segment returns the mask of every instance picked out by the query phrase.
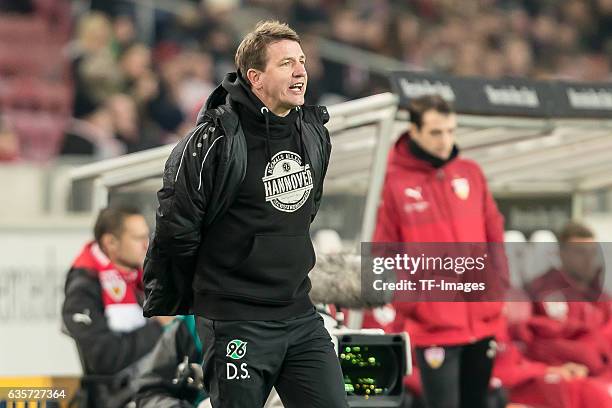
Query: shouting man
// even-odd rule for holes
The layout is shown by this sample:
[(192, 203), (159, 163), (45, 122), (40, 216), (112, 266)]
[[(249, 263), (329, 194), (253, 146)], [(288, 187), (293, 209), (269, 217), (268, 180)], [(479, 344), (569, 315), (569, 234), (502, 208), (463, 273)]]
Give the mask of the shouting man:
[(301, 48), (299, 36), (285, 24), (270, 21), (261, 23), (244, 38), (236, 53), (235, 60), (238, 71), (227, 75), (220, 86), (212, 93), (199, 115), (196, 128), (175, 147), (166, 164), (162, 188), (158, 194), (159, 204), (155, 234), (145, 263), (146, 315), (172, 315), (193, 312), (197, 317), (197, 328), (203, 344), (204, 383), (214, 408), (262, 407), (272, 387), (276, 388), (286, 407), (333, 408), (347, 406), (340, 365), (329, 336), (308, 295), (311, 285), (307, 274), (316, 263), (308, 229), (318, 209), (331, 148), (328, 132), (324, 126), (329, 117), (325, 107), (303, 106), (307, 83), (306, 58)]

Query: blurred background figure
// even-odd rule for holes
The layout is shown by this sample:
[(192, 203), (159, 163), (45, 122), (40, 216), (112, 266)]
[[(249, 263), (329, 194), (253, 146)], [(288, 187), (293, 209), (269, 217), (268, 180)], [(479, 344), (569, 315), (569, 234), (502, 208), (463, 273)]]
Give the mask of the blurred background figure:
[[(100, 211), (94, 227), (94, 240), (86, 244), (75, 260), (66, 278), (65, 299), (62, 309), (62, 316), (65, 329), (74, 340), (83, 366), (84, 380), (82, 384), (87, 390), (85, 406), (106, 407), (121, 406), (131, 398), (134, 392), (131, 381), (138, 371), (135, 365), (152, 350), (162, 332), (162, 327), (174, 320), (169, 317), (159, 317), (148, 320), (143, 317), (141, 304), (143, 300), (142, 267), (149, 241), (149, 230), (145, 220), (138, 209), (127, 207), (110, 207)], [(90, 384), (87, 379), (92, 376), (106, 376), (106, 379)]]
[(542, 275), (528, 284), (527, 288), (534, 300), (542, 300), (549, 296), (559, 296), (559, 300), (564, 301), (576, 300), (593, 302), (607, 299), (602, 292), (604, 275), (602, 260), (600, 256), (600, 247), (595, 241), (595, 236), (593, 231), (585, 225), (577, 222), (569, 222), (560, 232), (558, 250), (560, 265), (549, 269)]
[[(594, 232), (584, 225), (579, 223), (568, 223), (561, 232), (559, 246), (561, 266), (550, 270), (530, 283), (526, 288), (534, 301), (534, 316), (523, 325), (517, 332), (519, 339), (525, 342), (527, 355), (536, 360), (555, 365), (571, 362), (583, 364), (588, 369), (589, 375), (612, 379), (610, 363), (612, 359), (612, 313), (609, 295), (603, 291), (604, 270), (601, 261), (599, 244), (595, 243)], [(575, 352), (582, 349), (581, 353)]]
[(0, 117), (0, 162), (10, 162), (15, 161), (19, 158), (20, 150), (19, 141), (18, 137), (16, 133), (10, 129), (9, 125)]
[(119, 90), (121, 77), (112, 48), (113, 35), (111, 19), (104, 14), (99, 12), (94, 12), (79, 20), (75, 39), (68, 45), (71, 58), (71, 69), (74, 80), (74, 107), (73, 112), (75, 116), (81, 116), (83, 110), (87, 110), (89, 106), (101, 103), (113, 93)]
[[(590, 228), (580, 222), (568, 222), (559, 233), (559, 250), (560, 266), (554, 266), (526, 285), (526, 289), (533, 301), (526, 316), (510, 320), (504, 330), (499, 357), (496, 363), (495, 374), (509, 390), (513, 401), (539, 406), (556, 407), (573, 407), (612, 406), (612, 400), (608, 391), (612, 381), (610, 362), (611, 344), (611, 304), (608, 296), (602, 289), (604, 274), (599, 243), (595, 243), (595, 235)], [(523, 308), (527, 303), (514, 301), (507, 304), (507, 310)], [(541, 231), (542, 239), (550, 242), (551, 238)], [(532, 245), (546, 245), (541, 242)]]
[(82, 116), (72, 119), (64, 137), (60, 151), (60, 155), (73, 156), (87, 156), (93, 159), (105, 159), (115, 157), (125, 153), (126, 149), (124, 143), (115, 139), (115, 121), (118, 120), (111, 109), (111, 100), (101, 105), (92, 106), (90, 111), (83, 111)]
[[(397, 140), (390, 154), (373, 241), (385, 243), (447, 243), (466, 242), (503, 243), (503, 219), (491, 194), (481, 170), (476, 164), (460, 156), (455, 137), (457, 119), (452, 106), (439, 95), (426, 95), (412, 100), (410, 104), (410, 128)], [(495, 338), (501, 319), (502, 302), (437, 302), (429, 299), (417, 303), (396, 298), (393, 305), (397, 313), (393, 329), (410, 333), (415, 352), (424, 399), (428, 408), (488, 408), (488, 388), (494, 361), (496, 347)], [(505, 256), (502, 252), (500, 263), (488, 267), (486, 272), (492, 275), (487, 284), (506, 281)], [(433, 280), (432, 270), (422, 277)], [(496, 255), (490, 250), (491, 258)]]

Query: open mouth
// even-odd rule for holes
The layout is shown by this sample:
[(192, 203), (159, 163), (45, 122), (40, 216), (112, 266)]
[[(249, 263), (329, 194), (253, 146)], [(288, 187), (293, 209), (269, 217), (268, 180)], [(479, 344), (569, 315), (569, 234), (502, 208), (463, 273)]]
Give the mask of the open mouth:
[(304, 83), (303, 82), (299, 82), (290, 86), (289, 89), (293, 90), (302, 91), (304, 87)]

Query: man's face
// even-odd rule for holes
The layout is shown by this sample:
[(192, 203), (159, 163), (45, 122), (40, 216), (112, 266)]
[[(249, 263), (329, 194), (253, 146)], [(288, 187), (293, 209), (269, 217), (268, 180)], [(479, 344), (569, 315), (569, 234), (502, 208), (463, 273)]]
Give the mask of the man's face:
[(420, 130), (414, 123), (411, 127), (411, 137), (420, 147), (428, 153), (442, 160), (447, 160), (451, 155), (455, 141), (455, 132), (457, 125), (456, 115), (454, 113), (448, 114), (444, 114), (432, 109), (424, 113)]
[(563, 270), (573, 278), (582, 283), (589, 284), (596, 278), (600, 267), (599, 249), (593, 238), (577, 238), (571, 238), (561, 246), (560, 255)]
[(268, 45), (267, 50), (267, 63), (264, 71), (248, 69), (247, 76), (252, 85), (253, 91), (272, 112), (280, 116), (284, 116), (294, 107), (303, 105), (307, 84), (307, 73), (305, 67), (305, 56), (299, 43), (291, 40), (282, 40)]
[(109, 238), (109, 243), (107, 246), (107, 255), (114, 264), (120, 267), (131, 269), (142, 267), (149, 243), (149, 229), (144, 217), (140, 215), (132, 215), (125, 218), (122, 231), (119, 236), (113, 236)]

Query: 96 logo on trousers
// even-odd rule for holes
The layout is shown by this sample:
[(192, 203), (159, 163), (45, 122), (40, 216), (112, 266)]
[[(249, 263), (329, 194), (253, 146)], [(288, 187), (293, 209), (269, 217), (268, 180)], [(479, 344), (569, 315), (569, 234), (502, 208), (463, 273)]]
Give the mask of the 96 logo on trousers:
[(226, 357), (229, 357), (235, 360), (242, 359), (246, 354), (247, 342), (237, 339), (235, 339), (230, 341), (227, 345), (226, 351), (227, 351)]
[[(227, 344), (226, 351), (226, 356), (234, 360), (239, 360), (246, 356), (247, 348), (247, 342), (238, 339), (234, 339)], [(230, 362), (226, 362), (226, 376), (227, 380), (242, 379), (246, 379), (250, 378), (247, 363), (242, 363), (238, 366), (237, 364)]]

